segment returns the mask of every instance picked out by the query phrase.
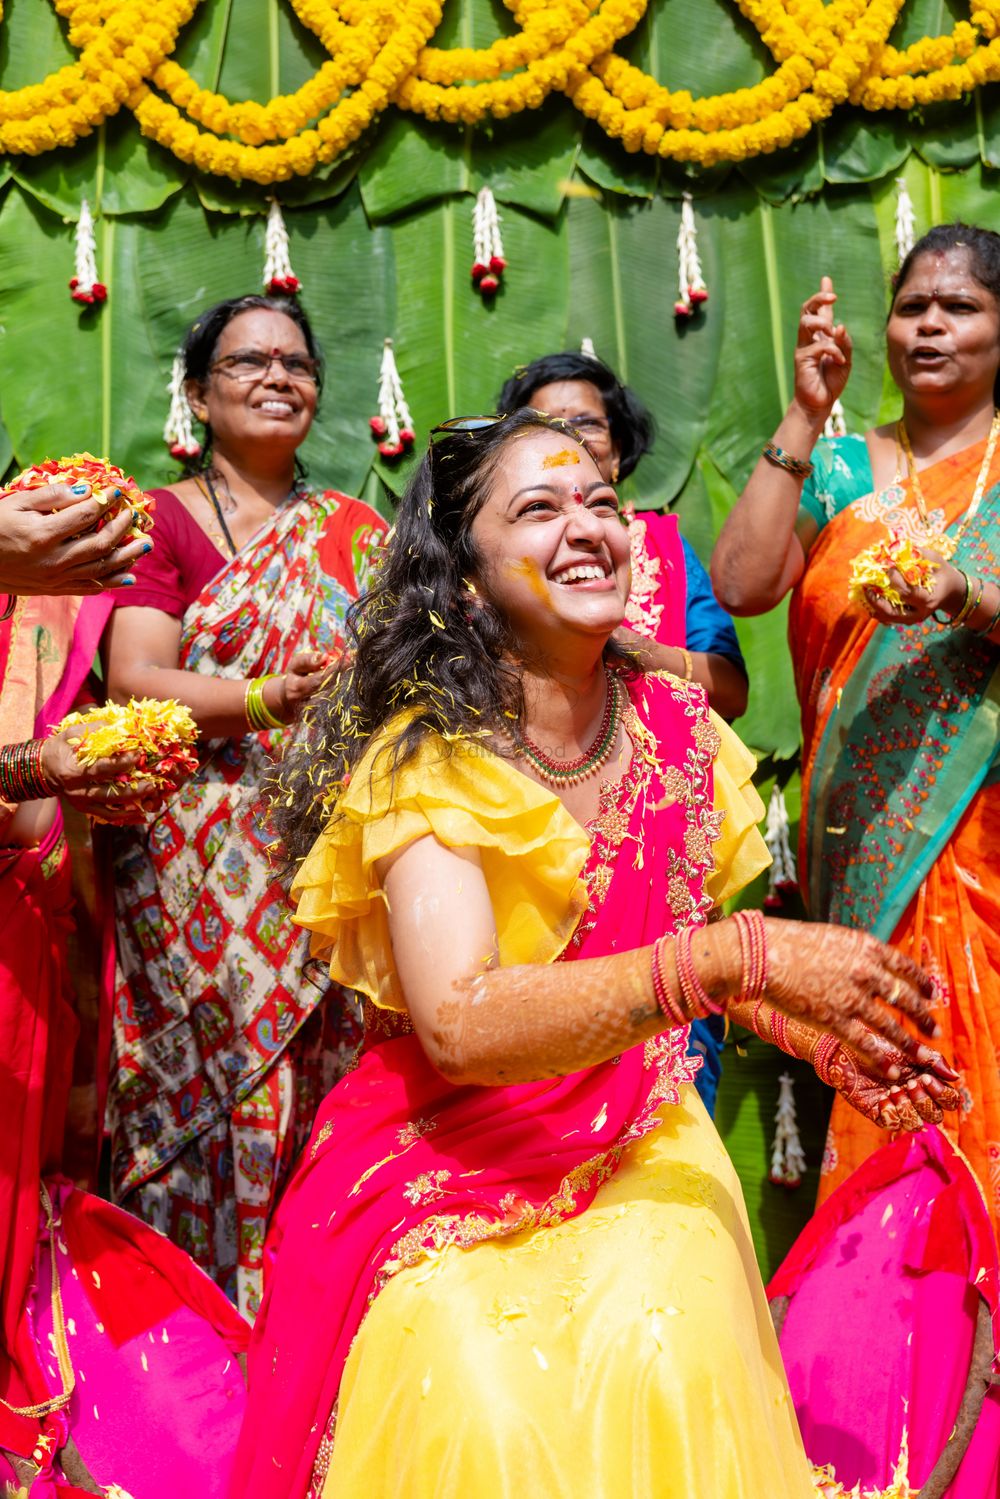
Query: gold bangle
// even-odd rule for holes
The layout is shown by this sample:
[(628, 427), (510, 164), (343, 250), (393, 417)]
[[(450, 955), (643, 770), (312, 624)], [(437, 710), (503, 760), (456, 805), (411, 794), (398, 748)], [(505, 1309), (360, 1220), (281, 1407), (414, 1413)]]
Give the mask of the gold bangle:
[(809, 461), (798, 458), (790, 454), (770, 440), (762, 449), (762, 457), (773, 465), (803, 480), (811, 476), (814, 470), (813, 464)]
[(678, 647), (674, 648), (679, 651), (683, 659), (684, 669), (683, 680), (688, 681), (692, 681), (693, 671), (693, 658), (691, 653), (686, 648)]
[(966, 576), (967, 588), (965, 600), (961, 608), (951, 621), (952, 628), (958, 628), (975, 612), (981, 601), (984, 588), (984, 581), (980, 578), (975, 580), (978, 584), (978, 591), (973, 597), (972, 580)]

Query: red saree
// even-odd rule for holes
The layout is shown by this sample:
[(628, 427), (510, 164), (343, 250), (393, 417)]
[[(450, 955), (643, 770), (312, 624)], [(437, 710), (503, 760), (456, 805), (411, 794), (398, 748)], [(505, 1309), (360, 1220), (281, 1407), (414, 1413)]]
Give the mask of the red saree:
[[(804, 745), (801, 870), (807, 878), (809, 907), (815, 917), (868, 928), (908, 952), (937, 979), (940, 1047), (962, 1072), (963, 1108), (945, 1118), (943, 1129), (967, 1157), (984, 1190), (995, 1228), (1000, 1224), (1000, 931), (1000, 791), (993, 766), (1000, 720), (996, 647), (936, 623), (887, 631), (846, 600), (850, 560), (884, 531), (885, 520), (912, 529), (918, 518), (906, 489), (869, 494), (870, 475), (858, 476), (857, 497), (822, 529), (791, 603), (789, 635), (802, 713)], [(821, 1202), (886, 1140), (882, 1132), (835, 1098), (820, 1191)], [(921, 471), (921, 484), (934, 525), (954, 526), (965, 511), (982, 461), (983, 443)], [(982, 510), (963, 534), (954, 561), (974, 574), (995, 576), (1000, 565), (1000, 495), (995, 464)]]

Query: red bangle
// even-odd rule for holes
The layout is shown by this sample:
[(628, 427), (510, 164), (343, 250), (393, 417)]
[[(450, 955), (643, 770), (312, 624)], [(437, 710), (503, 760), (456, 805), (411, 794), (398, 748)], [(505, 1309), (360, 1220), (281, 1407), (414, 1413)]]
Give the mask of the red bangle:
[(815, 1072), (820, 1081), (834, 1088), (835, 1084), (830, 1074), (830, 1065), (839, 1048), (840, 1044), (836, 1037), (828, 1033), (824, 1033), (820, 1038), (816, 1046), (812, 1059)]
[(675, 957), (681, 994), (689, 1013), (695, 1018), (705, 1018), (710, 1014), (720, 1015), (724, 1013), (723, 1005), (712, 999), (702, 985), (696, 972), (691, 954), (692, 928), (684, 928), (675, 938)]

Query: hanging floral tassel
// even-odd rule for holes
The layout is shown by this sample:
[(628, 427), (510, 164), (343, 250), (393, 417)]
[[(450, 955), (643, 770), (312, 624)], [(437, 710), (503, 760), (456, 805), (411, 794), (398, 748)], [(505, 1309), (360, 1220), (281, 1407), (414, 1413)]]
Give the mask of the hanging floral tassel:
[(677, 239), (678, 263), (678, 297), (674, 309), (675, 316), (685, 318), (692, 316), (697, 306), (707, 301), (708, 295), (697, 247), (697, 230), (691, 194), (686, 191), (683, 195), (680, 227)]
[(170, 395), (170, 407), (163, 431), (163, 438), (173, 458), (184, 460), (197, 457), (201, 452), (201, 446), (193, 432), (193, 414), (185, 392), (185, 367), (183, 355), (179, 350), (174, 359), (168, 388)]
[(581, 355), (589, 359), (598, 360), (593, 342), (589, 337), (584, 337), (581, 342), (580, 349)]
[(265, 236), (265, 263), (263, 275), (264, 286), (268, 294), (297, 294), (301, 287), (301, 281), (294, 273), (290, 264), (288, 235), (278, 200), (271, 197)]
[(105, 302), (107, 298), (107, 286), (98, 279), (96, 263), (96, 242), (93, 219), (88, 201), (85, 197), (81, 202), (80, 212), (75, 231), (75, 275), (68, 281), (72, 299), (83, 305), (93, 305)]
[(834, 402), (829, 415), (824, 426), (824, 438), (843, 437), (847, 432), (844, 408), (838, 396)]
[(768, 890), (763, 904), (771, 909), (782, 905), (782, 892), (798, 889), (798, 883), (796, 866), (790, 843), (787, 807), (782, 789), (775, 781), (768, 804), (764, 840), (772, 859), (769, 874)]
[(776, 1129), (772, 1152), (769, 1176), (772, 1183), (791, 1189), (799, 1187), (806, 1168), (806, 1162), (798, 1131), (792, 1077), (786, 1071), (779, 1078), (780, 1087), (779, 1100), (775, 1117)]
[(378, 451), (384, 458), (398, 458), (411, 447), (415, 439), (411, 415), (405, 398), (394, 355), (392, 338), (385, 338), (380, 367), (378, 399), (379, 415), (370, 418), (369, 423), (372, 434), (378, 441)]
[(474, 261), (471, 270), (471, 275), (474, 286), (485, 298), (497, 293), (506, 263), (500, 232), (500, 220), (494, 196), (490, 188), (485, 186), (478, 193), (473, 213)]
[(915, 212), (905, 179), (902, 175), (896, 179), (897, 187), (897, 197), (895, 221), (895, 235), (898, 261), (900, 265), (913, 248), (915, 241)]

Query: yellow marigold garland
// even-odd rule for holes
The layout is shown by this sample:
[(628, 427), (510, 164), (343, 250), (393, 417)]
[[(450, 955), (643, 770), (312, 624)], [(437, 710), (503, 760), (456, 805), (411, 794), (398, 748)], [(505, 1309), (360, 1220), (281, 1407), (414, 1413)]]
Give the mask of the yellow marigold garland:
[[(412, 70), (417, 54), (441, 22), (441, 0), (409, 0), (402, 21), (395, 22), (355, 91), (341, 96), (313, 128), (302, 131), (280, 145), (247, 145), (201, 132), (185, 118), (175, 104), (161, 100), (146, 86), (132, 107), (142, 132), (202, 171), (267, 184), (310, 173), (317, 165), (335, 160), (389, 102), (405, 76)], [(306, 0), (295, 0), (301, 15)], [(326, 10), (340, 9), (327, 0)]]
[(958, 97), (985, 83), (1000, 80), (1000, 0), (972, 0), (975, 8), (944, 37), (925, 37), (901, 50), (887, 44), (903, 0), (734, 0), (776, 60), (776, 72), (753, 87), (697, 100), (686, 90), (672, 91), (613, 53), (614, 45), (638, 25), (649, 0), (504, 0), (521, 29), (483, 48), (436, 49), (428, 44), (441, 19), (441, 0), (290, 0), (299, 18), (331, 56), (297, 92), (270, 100), (233, 102), (202, 88), (169, 55), (200, 0), (52, 0), (80, 57), (37, 84), (0, 93), (0, 151), (33, 154), (72, 144), (126, 104), (135, 114), (144, 133), (205, 172), (272, 184), (334, 160), (390, 101), (433, 119), (470, 124), (538, 107), (551, 92), (561, 91), (628, 149), (705, 165), (753, 156), (789, 145), (845, 101), (873, 110), (923, 106)]

